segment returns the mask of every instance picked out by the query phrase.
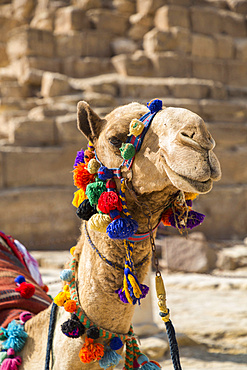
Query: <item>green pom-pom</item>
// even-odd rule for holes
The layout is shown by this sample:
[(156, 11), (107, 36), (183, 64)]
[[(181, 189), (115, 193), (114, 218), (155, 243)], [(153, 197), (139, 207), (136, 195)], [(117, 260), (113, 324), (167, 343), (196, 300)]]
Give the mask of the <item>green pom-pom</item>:
[(91, 205), (92, 206), (98, 203), (98, 200), (101, 194), (105, 191), (106, 191), (106, 186), (105, 182), (97, 180), (96, 181), (96, 182), (88, 184), (86, 190), (86, 194), (88, 198)]
[(134, 157), (136, 150), (135, 152), (135, 148), (133, 144), (129, 143), (125, 144), (124, 142), (120, 148), (121, 155), (123, 159), (128, 160)]
[(1, 365), (5, 358), (6, 360), (7, 356), (7, 351), (2, 351), (4, 352), (0, 352), (0, 365)]

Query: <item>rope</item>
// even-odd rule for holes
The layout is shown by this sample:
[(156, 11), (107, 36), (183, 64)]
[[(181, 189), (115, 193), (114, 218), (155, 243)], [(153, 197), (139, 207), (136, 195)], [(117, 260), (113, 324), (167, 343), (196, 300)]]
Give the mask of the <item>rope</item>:
[(56, 312), (58, 307), (55, 303), (52, 303), (52, 306), (50, 316), (49, 326), (48, 331), (47, 346), (46, 351), (45, 370), (49, 370), (50, 358), (50, 354), (52, 349), (53, 335), (55, 327), (56, 316)]

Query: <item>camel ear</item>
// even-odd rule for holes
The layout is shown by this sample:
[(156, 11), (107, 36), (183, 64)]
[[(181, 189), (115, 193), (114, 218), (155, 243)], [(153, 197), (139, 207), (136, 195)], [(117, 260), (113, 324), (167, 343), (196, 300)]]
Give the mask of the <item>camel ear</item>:
[(93, 142), (97, 139), (105, 124), (105, 120), (102, 120), (91, 108), (88, 103), (84, 101), (80, 101), (77, 105), (77, 126), (78, 128), (89, 140)]

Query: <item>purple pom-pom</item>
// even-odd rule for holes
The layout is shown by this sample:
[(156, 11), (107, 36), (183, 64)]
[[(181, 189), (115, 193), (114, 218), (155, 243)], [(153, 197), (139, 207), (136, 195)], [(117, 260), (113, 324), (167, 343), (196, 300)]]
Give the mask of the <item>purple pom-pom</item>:
[(187, 201), (186, 199), (186, 203), (188, 207), (192, 207), (192, 200), (188, 199)]
[(112, 170), (107, 168), (108, 167), (102, 166), (101, 166), (98, 171), (98, 178), (103, 181), (106, 181), (112, 178), (113, 176), (114, 175)]
[(74, 164), (74, 168), (80, 163), (84, 163), (84, 152), (85, 151), (81, 150), (77, 152), (77, 154)]
[(26, 281), (24, 276), (23, 275), (19, 275), (14, 279), (16, 280), (14, 280), (16, 284), (20, 284)]
[(143, 299), (141, 298), (145, 298), (149, 291), (149, 287), (148, 286), (144, 284), (140, 284), (140, 288), (142, 292), (142, 294), (140, 298)]
[(153, 99), (155, 100), (151, 100), (148, 104), (147, 102), (147, 106), (152, 114), (153, 113), (160, 111), (158, 110), (162, 110), (162, 101), (158, 99)]
[(204, 221), (205, 215), (195, 211), (191, 210), (188, 214), (187, 224), (187, 228), (192, 229), (197, 226), (201, 224)]
[(128, 303), (128, 301), (126, 297), (125, 293), (122, 288), (118, 288), (120, 289), (115, 290), (115, 293), (117, 293), (120, 299), (123, 303)]
[(135, 234), (138, 228), (138, 223), (133, 219), (129, 217), (125, 218), (119, 218), (112, 221), (107, 227), (106, 231), (108, 235), (111, 239), (127, 239), (133, 235), (134, 234)]
[[(132, 297), (133, 301), (133, 305), (134, 305), (138, 302), (140, 305), (140, 299), (141, 299), (145, 298), (149, 291), (149, 287), (144, 284), (140, 284), (140, 287), (142, 294), (139, 299), (136, 299), (134, 296)], [(128, 303), (128, 301), (122, 287), (115, 291), (115, 293), (117, 293), (120, 299), (123, 303)]]

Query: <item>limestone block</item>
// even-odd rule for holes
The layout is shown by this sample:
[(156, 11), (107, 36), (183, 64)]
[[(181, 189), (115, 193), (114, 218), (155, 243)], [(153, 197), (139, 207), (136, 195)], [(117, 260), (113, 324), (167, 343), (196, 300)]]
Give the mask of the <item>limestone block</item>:
[(140, 77), (133, 77), (127, 81), (123, 80), (120, 85), (120, 97), (128, 97), (130, 96), (136, 99), (145, 99), (150, 100), (154, 96), (160, 96), (164, 97), (170, 95), (170, 91), (168, 87), (164, 82), (157, 78), (147, 79), (143, 79)]
[(128, 26), (128, 17), (124, 15), (120, 14), (117, 13), (117, 12), (106, 9), (92, 9), (87, 12), (87, 15), (89, 19), (97, 30), (102, 30), (110, 32), (115, 35), (123, 36)]
[(217, 51), (216, 47), (216, 43), (213, 37), (208, 36), (199, 34), (193, 34), (192, 37), (192, 51), (191, 51), (193, 56), (203, 57), (210, 58), (215, 58), (216, 56)]
[(201, 196), (196, 203), (196, 210), (205, 214), (206, 216), (205, 221), (197, 229), (201, 231), (210, 239), (238, 239), (236, 240), (242, 239), (246, 236), (247, 212), (245, 205), (247, 201), (247, 185), (237, 186), (223, 186), (219, 185), (215, 186), (213, 190), (205, 196)]
[(208, 79), (225, 83), (226, 81), (226, 64), (224, 61), (215, 59), (207, 59), (201, 58), (197, 57), (199, 58), (194, 58), (192, 61), (192, 73), (193, 77), (205, 79)]
[(44, 71), (55, 72), (59, 72), (60, 70), (61, 60), (58, 58), (48, 58), (40, 56), (34, 57), (36, 56), (24, 56), (18, 60), (18, 62), (19, 66), (17, 68), (19, 69), (18, 76), (20, 77), (26, 73), (29, 69), (35, 69)]
[(1, 83), (0, 88), (0, 96), (2, 96), (14, 98), (24, 98), (30, 96), (30, 90), (28, 85), (21, 85), (16, 81), (11, 81), (9, 82)]
[(174, 27), (181, 27), (189, 29), (190, 28), (189, 11), (187, 8), (180, 6), (171, 5), (169, 6), (164, 6), (158, 9), (155, 15), (154, 23), (157, 28), (161, 31), (167, 31), (169, 28)]
[(29, 111), (28, 114), (28, 118), (31, 120), (43, 120), (47, 118), (55, 118), (59, 116), (64, 116), (68, 113), (72, 113), (76, 112), (76, 106), (72, 106), (65, 103), (59, 103), (55, 104), (55, 103), (52, 105), (36, 106)]
[(113, 65), (118, 73), (125, 76), (129, 75), (130, 76), (151, 76), (153, 72), (152, 65), (150, 59), (141, 52), (137, 51), (133, 56), (123, 55), (125, 54), (115, 56), (111, 59), (113, 64)]
[[(76, 244), (76, 240), (79, 235), (79, 224), (78, 219), (75, 214), (75, 209), (71, 204), (71, 200), (73, 196), (74, 187), (63, 187), (38, 187), (19, 189), (7, 190), (0, 192), (0, 197), (1, 209), (9, 210), (6, 212), (1, 212), (0, 217), (1, 228), (8, 234), (12, 235), (30, 249), (39, 249), (48, 248), (51, 250), (56, 250), (67, 249)], [(35, 170), (37, 174), (37, 168)]]
[(195, 7), (191, 7), (191, 18), (192, 28), (193, 32), (206, 34), (213, 35), (217, 33), (220, 33), (221, 29), (221, 19), (218, 10), (213, 8), (196, 6)]
[(2, 43), (0, 43), (0, 68), (7, 66), (9, 63), (8, 56), (6, 50), (6, 44)]
[(138, 40), (142, 39), (145, 34), (152, 28), (153, 24), (153, 19), (151, 16), (145, 15), (140, 14), (142, 13), (138, 13), (130, 16), (129, 21), (131, 26), (128, 32), (128, 36), (134, 40)]
[(120, 13), (128, 15), (128, 16), (135, 13), (136, 9), (136, 5), (134, 1), (130, 0), (113, 0), (113, 7)]
[(79, 145), (78, 147), (86, 148), (87, 146), (87, 141), (85, 137), (80, 132), (77, 127), (77, 114), (75, 113), (73, 114), (69, 114), (62, 116), (56, 118), (56, 127), (58, 135), (58, 142), (64, 144), (64, 143), (68, 144), (75, 144)]
[(120, 37), (119, 38), (115, 38), (111, 43), (111, 47), (112, 49), (113, 55), (124, 54), (133, 54), (138, 48), (137, 43), (130, 39), (131, 38), (126, 38)]
[(80, 31), (86, 28), (90, 28), (89, 20), (88, 19), (85, 11), (79, 8), (72, 6), (69, 6), (58, 9), (55, 15), (55, 32), (57, 33), (66, 34), (72, 30)]
[(65, 58), (62, 62), (62, 72), (66, 75), (77, 78), (81, 78), (86, 77), (98, 75), (100, 70), (100, 74), (108, 73), (112, 73), (114, 70), (110, 59), (106, 58), (90, 57), (80, 58), (76, 58), (70, 57), (72, 58)]
[(235, 12), (247, 15), (247, 4), (246, 0), (231, 0), (229, 1), (228, 1), (230, 8)]
[(55, 127), (53, 119), (46, 118), (42, 120), (36, 121), (25, 118), (16, 118), (11, 121), (11, 128), (12, 132), (11, 137), (11, 142), (16, 145), (25, 146), (43, 146), (54, 145), (56, 140), (55, 135)]
[(102, 5), (102, 0), (74, 0), (73, 3), (76, 6), (84, 10), (94, 9), (97, 8), (101, 8), (103, 4)]
[(226, 65), (227, 78), (227, 82), (229, 85), (246, 87), (247, 81), (247, 65), (246, 61), (234, 60), (227, 60)]
[(171, 87), (172, 95), (176, 98), (185, 98), (198, 99), (207, 98), (209, 94), (210, 88), (208, 85), (201, 83), (197, 81), (191, 81), (191, 79), (184, 79), (182, 80), (174, 79), (174, 81), (171, 85)]
[(247, 39), (245, 38), (239, 38), (241, 39), (236, 39), (234, 40), (235, 44), (236, 52), (236, 57), (237, 59), (241, 59), (246, 61), (247, 59)]
[(46, 10), (45, 10), (41, 12), (37, 12), (31, 21), (30, 25), (33, 29), (34, 28), (42, 30), (53, 31), (54, 25), (54, 14)]
[(212, 123), (207, 123), (209, 130), (216, 142), (216, 149), (222, 150), (224, 148), (235, 148), (240, 145), (245, 145), (247, 141), (247, 125), (242, 123), (232, 123), (230, 122), (226, 124), (224, 123), (219, 122), (216, 122)]
[(39, 56), (48, 57), (50, 58), (54, 56), (54, 41), (52, 32), (31, 28), (27, 26), (24, 26), (13, 30), (7, 44), (7, 49), (8, 55), (11, 60), (17, 59), (25, 55)]
[(220, 14), (222, 19), (221, 26), (221, 32), (231, 36), (234, 37), (246, 37), (246, 21), (245, 16), (228, 11), (222, 10), (221, 9)]
[(219, 35), (214, 35), (214, 37), (216, 44), (217, 57), (219, 58), (226, 59), (234, 58), (234, 40), (232, 37), (225, 35), (217, 34)]
[(247, 145), (245, 146), (232, 146), (232, 148), (226, 149), (222, 149), (216, 148), (216, 154), (221, 164), (222, 172), (221, 184), (226, 184), (230, 185), (239, 184), (247, 184), (247, 168), (246, 164), (247, 154)]
[(13, 19), (13, 17), (12, 15), (8, 16), (7, 14), (1, 13), (0, 16), (0, 42), (7, 42), (9, 36), (8, 33), (15, 28), (20, 26), (20, 21), (16, 20), (18, 19)]
[(102, 107), (115, 107), (117, 104), (115, 99), (112, 95), (99, 93), (92, 92), (88, 91), (89, 92), (84, 92), (83, 96), (83, 100), (87, 101), (91, 106)]
[(247, 108), (245, 102), (241, 101), (228, 101), (203, 99), (200, 103), (203, 118), (208, 121), (227, 122), (246, 122), (247, 112)]
[(27, 20), (32, 16), (36, 3), (36, 1), (34, 0), (14, 0), (12, 1), (14, 16), (15, 18), (21, 20)]
[(247, 267), (247, 250), (246, 245), (242, 244), (241, 244), (231, 247), (222, 249), (218, 254), (217, 263), (217, 267), (223, 270), (233, 270), (237, 268)]
[(202, 233), (198, 232), (193, 232), (185, 239), (180, 236), (168, 237), (157, 241), (160, 243), (162, 250), (162, 254), (165, 264), (169, 270), (173, 271), (194, 272), (198, 273), (207, 272), (213, 268), (215, 263), (215, 254), (209, 247), (205, 237)]
[[(72, 172), (75, 154), (75, 148), (67, 146), (66, 148), (51, 148), (32, 147), (24, 148), (6, 147), (1, 150), (5, 150), (4, 155), (5, 177), (5, 186), (9, 188), (25, 186), (25, 187), (32, 186), (69, 186), (73, 184)], [(39, 123), (41, 127), (42, 122)]]
[(189, 58), (185, 57), (181, 58), (181, 56), (175, 53), (171, 52), (164, 52), (162, 53), (158, 53), (151, 56), (150, 57), (153, 63), (154, 67), (154, 74), (155, 76), (166, 77), (170, 77), (174, 76), (179, 77), (190, 77), (191, 71), (191, 62)]
[(147, 54), (151, 54), (155, 52), (170, 51), (176, 50), (188, 53), (191, 51), (191, 35), (188, 30), (176, 27), (174, 27), (167, 31), (160, 31), (156, 28), (153, 29), (144, 36), (143, 45), (145, 50)]
[(63, 75), (57, 73), (45, 72), (43, 75), (41, 87), (41, 95), (44, 97), (52, 96), (65, 95), (72, 91), (72, 89), (70, 85), (67, 77)]
[(56, 52), (56, 56), (62, 58), (68, 57), (70, 56), (79, 57), (82, 55), (85, 44), (84, 45), (85, 40), (84, 36), (82, 33), (74, 32), (75, 33), (69, 35), (65, 34), (66, 35), (60, 34), (55, 36)]
[(41, 85), (42, 80), (43, 76), (43, 72), (44, 71), (31, 68), (29, 68), (25, 70), (23, 74), (19, 74), (18, 77), (18, 79), (19, 83), (24, 85), (25, 84), (36, 87), (40, 87)]
[(154, 15), (155, 11), (159, 8), (164, 5), (164, 0), (137, 0), (137, 4), (136, 5), (137, 9), (137, 13), (143, 14), (147, 14)]

